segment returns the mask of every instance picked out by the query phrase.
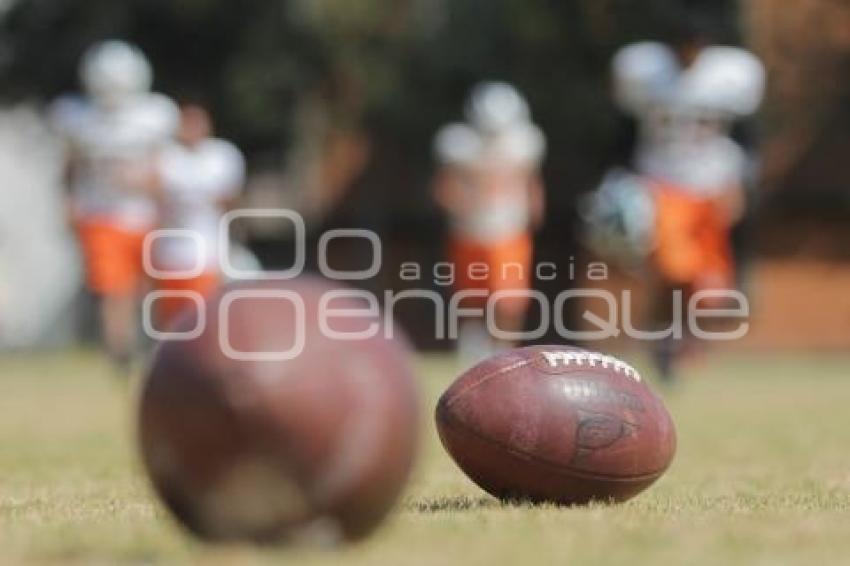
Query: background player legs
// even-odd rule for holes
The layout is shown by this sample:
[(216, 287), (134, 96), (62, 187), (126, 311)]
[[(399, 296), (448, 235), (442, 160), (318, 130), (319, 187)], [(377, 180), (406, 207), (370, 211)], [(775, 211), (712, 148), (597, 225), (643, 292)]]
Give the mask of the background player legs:
[[(684, 316), (683, 308), (675, 300), (675, 295), (677, 291), (682, 295), (682, 301), (686, 300), (682, 289), (671, 283), (660, 280), (652, 287), (656, 290), (652, 299), (653, 303), (653, 318), (654, 326), (658, 329), (668, 329), (676, 318), (678, 309), (678, 316)], [(673, 383), (676, 378), (677, 363), (685, 349), (684, 344), (686, 337), (677, 338), (674, 334), (653, 342), (651, 350), (654, 363), (660, 379), (666, 383)]]
[(488, 331), (484, 320), (480, 319), (474, 319), (472, 320), (464, 320), (459, 324), (457, 347), (457, 358), (460, 366), (465, 368), (474, 365), (496, 352), (493, 340)]
[[(495, 324), (500, 331), (510, 333), (517, 333), (523, 330), (525, 323), (525, 318), (527, 303), (525, 299), (514, 298), (514, 299), (500, 301), (495, 313)], [(518, 346), (516, 342), (511, 340), (505, 340), (494, 338), (497, 350), (508, 349)]]
[(103, 341), (108, 355), (120, 373), (126, 373), (129, 369), (136, 343), (137, 336), (136, 332), (137, 320), (136, 310), (137, 306), (134, 294), (108, 295), (100, 297), (99, 306), (100, 319), (103, 335)]
[(143, 274), (142, 252), (146, 229), (129, 229), (102, 222), (90, 221), (77, 224), (78, 236), (86, 266), (88, 287), (92, 294), (98, 298), (98, 311), (102, 343), (107, 354), (122, 376), (129, 370), (137, 345), (139, 294), (145, 282)]

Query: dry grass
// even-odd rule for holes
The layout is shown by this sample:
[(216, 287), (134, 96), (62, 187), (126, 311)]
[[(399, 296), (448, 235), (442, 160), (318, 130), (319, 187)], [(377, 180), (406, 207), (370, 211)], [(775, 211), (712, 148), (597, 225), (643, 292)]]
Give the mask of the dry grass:
[[(681, 447), (673, 468), (654, 488), (626, 505), (567, 509), (505, 505), (485, 496), (461, 475), (442, 451), (428, 420), (419, 467), (405, 499), (384, 529), (364, 543), (340, 550), (258, 550), (241, 547), (204, 547), (186, 537), (153, 500), (135, 461), (132, 422), (133, 391), (114, 380), (97, 356), (90, 352), (0, 359), (0, 563), (76, 563), (331, 564), (583, 564), (831, 564), (850, 563), (850, 356), (721, 356), (690, 372), (690, 381), (667, 397), (678, 426)], [(441, 358), (425, 358), (421, 363), (428, 417), (437, 395), (453, 376), (452, 366)]]

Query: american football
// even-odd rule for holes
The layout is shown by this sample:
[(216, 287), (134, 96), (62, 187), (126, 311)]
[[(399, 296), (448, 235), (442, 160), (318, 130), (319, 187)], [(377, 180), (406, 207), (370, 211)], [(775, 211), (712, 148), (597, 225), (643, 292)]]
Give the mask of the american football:
[[(322, 295), (340, 289), (312, 278), (284, 283), (270, 282), (225, 288), (206, 308), (208, 327), (196, 340), (165, 342), (159, 350), (143, 386), (140, 417), (140, 438), (144, 462), (154, 485), (168, 507), (191, 531), (205, 538), (267, 541), (292, 538), (351, 539), (368, 534), (389, 510), (406, 481), (413, 460), (418, 420), (414, 379), (403, 344), (379, 336), (354, 342), (327, 338), (319, 328), (318, 311)], [(228, 336), (233, 352), (280, 353), (292, 345), (300, 326), (305, 336), (303, 352), (291, 360), (251, 360), (225, 355), (219, 345), (220, 336)], [(339, 317), (331, 322), (337, 332), (356, 331), (356, 321)], [(195, 328), (197, 316), (187, 316), (177, 323), (177, 331)], [(358, 308), (357, 300), (339, 297), (332, 302), (338, 308)], [(301, 317), (291, 302), (281, 298), (298, 296), (304, 307)], [(220, 307), (229, 301), (228, 316), (219, 317)]]
[(734, 566), (850, 564), (850, 0), (336, 0), (48, 1), (0, 1), (0, 564), (395, 566), (640, 565)]
[(593, 352), (561, 346), (534, 346), (501, 353), (472, 368), (455, 381), (439, 400), (436, 419), (442, 443), (460, 468), (483, 489), (499, 498), (570, 504), (581, 504), (593, 501), (624, 501), (638, 494), (661, 476), (670, 464), (675, 452), (676, 438), (672, 420), (663, 404), (632, 367), (612, 357)]

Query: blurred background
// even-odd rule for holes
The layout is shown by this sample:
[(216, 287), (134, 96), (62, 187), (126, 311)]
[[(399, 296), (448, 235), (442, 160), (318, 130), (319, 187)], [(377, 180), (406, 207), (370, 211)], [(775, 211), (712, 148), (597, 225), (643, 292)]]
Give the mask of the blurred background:
[[(329, 228), (360, 227), (376, 231), (384, 241), (384, 270), (367, 284), (375, 289), (404, 289), (397, 266), (404, 261), (417, 261), (427, 268), (443, 259), (444, 220), (431, 199), (432, 139), (439, 126), (459, 118), (468, 89), (483, 78), (511, 81), (524, 93), (550, 145), (544, 171), (549, 206), (544, 228), (537, 234), (537, 259), (563, 265), (556, 280), (537, 283), (549, 295), (583, 283), (570, 277), (568, 264), (589, 259), (578, 243), (577, 198), (597, 185), (606, 168), (623, 159), (633, 127), (615, 108), (609, 92), (609, 64), (614, 51), (630, 41), (669, 38), (687, 10), (698, 9), (722, 43), (746, 45), (764, 60), (769, 74), (768, 104), (743, 135), (760, 149), (760, 176), (751, 189), (751, 207), (735, 239), (744, 266), (743, 285), (753, 300), (753, 325), (749, 335), (731, 348), (850, 349), (850, 125), (850, 5), (832, 0), (409, 0), (274, 0), (240, 3), (221, 0), (89, 0), (0, 0), (0, 348), (13, 349), (68, 345), (88, 338), (93, 324), (72, 236), (62, 220), (61, 147), (44, 123), (45, 106), (58, 95), (77, 89), (77, 62), (88, 45), (108, 37), (138, 43), (154, 64), (156, 90), (174, 97), (201, 100), (213, 111), (220, 135), (235, 142), (247, 155), (249, 175), (243, 206), (295, 208), (306, 217), (313, 241)], [(241, 238), (267, 268), (286, 267), (292, 259), (291, 234), (275, 222), (241, 226)], [(396, 314), (421, 348), (444, 348), (449, 345), (435, 340), (428, 302), (400, 302)], [(369, 248), (335, 246), (332, 263), (338, 268), (363, 266)], [(640, 287), (628, 274), (614, 274), (610, 287)]]

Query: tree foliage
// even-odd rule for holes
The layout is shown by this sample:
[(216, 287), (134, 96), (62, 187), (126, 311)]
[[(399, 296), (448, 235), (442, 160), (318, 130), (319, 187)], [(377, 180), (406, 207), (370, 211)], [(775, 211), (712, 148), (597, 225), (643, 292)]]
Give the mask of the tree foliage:
[[(251, 153), (277, 152), (292, 142), (296, 111), (307, 96), (323, 98), (334, 121), (366, 128), (380, 138), (405, 141), (410, 167), (426, 173), (429, 139), (440, 123), (457, 118), (465, 93), (476, 80), (495, 78), (513, 81), (528, 95), (537, 120), (544, 126), (551, 141), (550, 172), (561, 186), (576, 188), (592, 179), (612, 144), (619, 124), (606, 96), (607, 63), (613, 50), (628, 40), (665, 36), (693, 0), (335, 0), (272, 0), (245, 2), (226, 0), (28, 0), (17, 2), (0, 21), (0, 71), (6, 97), (37, 96), (46, 99), (75, 86), (77, 60), (86, 46), (99, 39), (118, 36), (138, 43), (154, 61), (158, 88), (178, 96), (201, 97), (213, 107), (223, 130)], [(735, 35), (734, 1), (703, 1), (701, 7), (727, 38)]]

